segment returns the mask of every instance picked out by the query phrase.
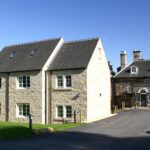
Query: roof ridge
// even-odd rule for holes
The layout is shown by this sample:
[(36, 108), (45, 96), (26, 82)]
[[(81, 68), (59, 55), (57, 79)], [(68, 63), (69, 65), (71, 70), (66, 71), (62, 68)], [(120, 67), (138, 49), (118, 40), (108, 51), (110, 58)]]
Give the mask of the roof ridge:
[(150, 61), (150, 59), (141, 59), (137, 61), (133, 61), (136, 62), (146, 61)]
[(92, 40), (96, 40), (97, 38), (97, 40), (101, 38), (99, 37), (95, 37), (91, 38), (88, 38), (76, 40), (68, 41), (64, 42), (64, 44), (77, 42), (88, 41)]
[(11, 47), (24, 45), (28, 44), (32, 44), (36, 43), (45, 42), (47, 41), (60, 39), (63, 37), (58, 37), (56, 38), (52, 38), (40, 40), (36, 40), (25, 42), (20, 43), (16, 44), (11, 44), (4, 47), (5, 48)]
[(113, 78), (114, 78), (119, 74), (122, 72), (128, 67), (135, 62), (131, 62), (122, 69), (118, 72), (116, 74)]

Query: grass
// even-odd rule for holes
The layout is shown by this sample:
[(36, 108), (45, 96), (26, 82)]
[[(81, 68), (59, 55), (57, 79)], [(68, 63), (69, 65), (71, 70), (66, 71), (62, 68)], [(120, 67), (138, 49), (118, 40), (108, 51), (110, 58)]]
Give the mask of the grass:
[[(21, 123), (5, 122), (1, 122), (0, 120), (0, 140), (9, 140), (13, 139), (28, 138), (33, 136), (33, 134), (31, 130), (29, 130), (28, 126), (29, 125), (25, 123)], [(50, 127), (54, 128), (55, 131), (63, 131), (73, 128), (83, 125), (84, 124), (79, 123), (73, 124), (75, 123), (71, 123), (67, 124), (55, 124), (45, 125), (37, 124), (33, 124), (33, 129), (39, 129), (43, 128)]]

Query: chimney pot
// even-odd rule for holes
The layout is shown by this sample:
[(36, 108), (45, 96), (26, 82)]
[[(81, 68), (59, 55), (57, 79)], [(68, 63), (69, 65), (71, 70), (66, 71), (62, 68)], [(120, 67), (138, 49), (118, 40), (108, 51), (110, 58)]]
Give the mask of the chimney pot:
[(140, 60), (141, 58), (141, 51), (137, 50), (134, 50), (133, 53), (133, 60), (136, 61)]

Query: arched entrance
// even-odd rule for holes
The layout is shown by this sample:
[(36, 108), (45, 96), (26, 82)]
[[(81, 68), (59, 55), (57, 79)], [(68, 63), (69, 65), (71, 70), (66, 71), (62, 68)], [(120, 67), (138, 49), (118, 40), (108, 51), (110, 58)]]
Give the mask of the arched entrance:
[(140, 92), (140, 101), (141, 107), (147, 107), (147, 91), (144, 89), (143, 88)]

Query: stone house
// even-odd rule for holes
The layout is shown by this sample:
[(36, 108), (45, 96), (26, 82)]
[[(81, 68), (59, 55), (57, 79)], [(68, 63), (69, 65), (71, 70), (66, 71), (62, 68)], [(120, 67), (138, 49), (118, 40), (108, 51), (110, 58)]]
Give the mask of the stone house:
[(76, 118), (78, 122), (92, 122), (110, 115), (110, 99), (111, 95), (110, 88), (110, 73), (109, 68), (101, 42), (99, 38), (82, 40), (69, 42), (64, 42), (62, 38), (54, 39), (33, 42), (9, 46), (5, 47), (0, 53), (0, 120), (9, 121), (24, 122), (28, 122), (28, 116), (31, 112), (34, 123), (40, 123), (45, 124), (62, 122), (64, 119), (68, 121), (73, 121), (73, 112), (76, 111)]
[(120, 55), (121, 57), (121, 64), (120, 69), (121, 69), (114, 77), (114, 103), (121, 105), (121, 102), (124, 101), (127, 108), (128, 107), (136, 106), (141, 107), (146, 107), (150, 105), (150, 60), (141, 59), (141, 51), (133, 51), (133, 62), (127, 65), (127, 55), (125, 51), (122, 51)]

